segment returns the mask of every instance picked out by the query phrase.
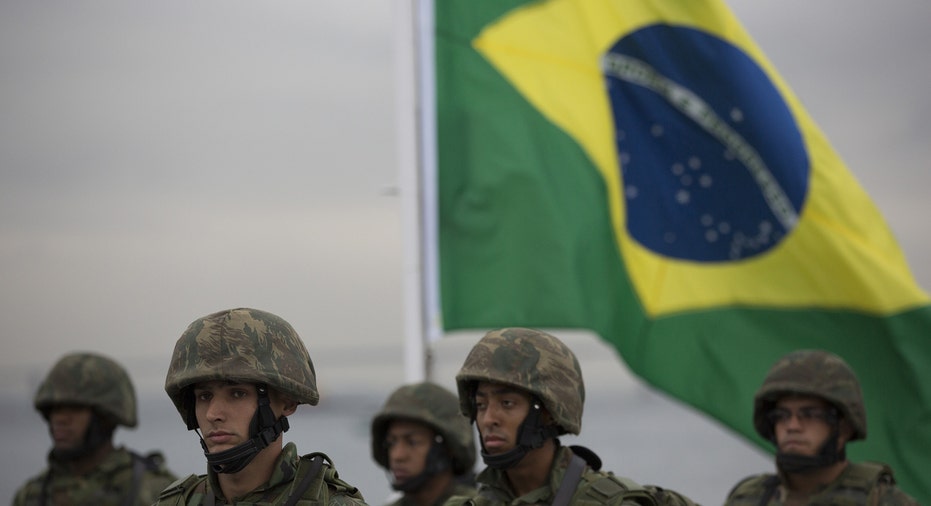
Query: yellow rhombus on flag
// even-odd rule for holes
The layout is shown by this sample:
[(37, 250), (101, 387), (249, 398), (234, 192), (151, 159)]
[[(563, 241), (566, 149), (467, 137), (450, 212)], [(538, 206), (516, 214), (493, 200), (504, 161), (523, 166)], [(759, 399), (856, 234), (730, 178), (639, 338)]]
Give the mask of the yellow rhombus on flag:
[(902, 488), (922, 502), (930, 502), (931, 394), (931, 307), (928, 296), (914, 283), (900, 249), (878, 212), (795, 97), (721, 0), (588, 0), (506, 1), (445, 0), (436, 2), (436, 49), (439, 257), (442, 318), (445, 330), (513, 326), (591, 329), (611, 343), (634, 372), (654, 386), (699, 409), (771, 452), (773, 445), (756, 434), (751, 421), (754, 394), (774, 360), (800, 347), (826, 349), (843, 357), (858, 374), (866, 402), (869, 436), (848, 446), (849, 458), (890, 463)]

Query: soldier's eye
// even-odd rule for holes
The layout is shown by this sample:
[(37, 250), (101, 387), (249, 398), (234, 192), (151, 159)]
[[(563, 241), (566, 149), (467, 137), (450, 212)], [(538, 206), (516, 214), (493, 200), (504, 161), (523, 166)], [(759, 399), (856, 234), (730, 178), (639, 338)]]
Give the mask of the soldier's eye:
[(783, 423), (789, 421), (793, 416), (797, 418), (801, 424), (815, 420), (830, 421), (836, 418), (836, 412), (831, 409), (819, 407), (804, 407), (795, 412), (782, 408), (776, 408), (771, 410), (766, 416), (772, 424)]
[(771, 423), (775, 424), (784, 422), (790, 419), (792, 415), (790, 411), (780, 408), (775, 408), (767, 413), (767, 417)]
[(824, 408), (816, 407), (804, 407), (799, 410), (797, 415), (800, 421), (809, 421), (815, 419), (827, 421), (829, 418), (829, 410)]

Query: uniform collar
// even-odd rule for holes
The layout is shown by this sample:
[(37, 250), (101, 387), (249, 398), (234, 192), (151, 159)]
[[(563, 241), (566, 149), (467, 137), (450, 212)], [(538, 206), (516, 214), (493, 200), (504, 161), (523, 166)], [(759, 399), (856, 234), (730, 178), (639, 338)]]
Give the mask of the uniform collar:
[[(295, 442), (288, 442), (282, 449), (281, 453), (274, 463), (273, 471), (268, 482), (254, 489), (242, 497), (232, 498), (232, 503), (241, 502), (255, 502), (250, 499), (254, 496), (261, 497), (266, 490), (273, 489), (282, 484), (292, 481), (296, 475), (300, 459)], [(217, 491), (221, 490), (218, 479), (218, 474), (210, 470), (208, 465), (208, 481), (212, 490)], [(218, 498), (222, 494), (217, 494)]]

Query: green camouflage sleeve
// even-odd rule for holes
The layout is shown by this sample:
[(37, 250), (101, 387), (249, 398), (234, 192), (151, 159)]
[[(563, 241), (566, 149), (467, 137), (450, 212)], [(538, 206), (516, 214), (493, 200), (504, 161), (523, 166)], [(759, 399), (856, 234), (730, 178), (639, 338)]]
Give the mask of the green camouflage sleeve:
[(367, 504), (360, 495), (335, 494), (337, 495), (331, 495), (328, 504), (331, 506), (367, 506)]
[(469, 496), (455, 495), (445, 501), (442, 506), (464, 506), (474, 504), (471, 500), (473, 498)]
[(183, 479), (179, 479), (171, 483), (163, 489), (152, 504), (152, 506), (184, 506), (187, 499), (187, 504), (198, 505), (203, 501), (205, 487), (203, 486), (205, 478), (192, 473)]
[(892, 483), (880, 483), (873, 491), (868, 504), (878, 506), (919, 506), (919, 502)]
[(699, 505), (684, 495), (672, 490), (653, 485), (645, 485), (644, 488), (648, 490), (654, 497), (658, 506), (699, 506)]
[[(328, 494), (329, 498), (327, 502), (330, 506), (340, 506), (367, 505), (360, 491), (354, 486), (339, 477), (338, 471), (330, 465), (324, 466), (324, 474), (323, 479), (320, 483), (324, 485), (328, 490)], [(319, 494), (311, 489), (307, 492), (311, 493), (310, 497), (319, 497)], [(330, 462), (329, 458), (324, 454), (316, 453), (310, 455), (321, 455)]]
[(26, 506), (26, 499), (28, 496), (28, 490), (29, 483), (21, 487), (16, 493), (11, 504), (13, 506)]
[(158, 501), (161, 492), (174, 482), (178, 478), (166, 467), (163, 455), (158, 452), (152, 452), (144, 457), (147, 468), (142, 477), (138, 496), (135, 503), (138, 506), (149, 506)]
[(146, 473), (142, 481), (138, 497), (136, 503), (139, 506), (149, 506), (157, 502), (161, 492), (175, 481), (175, 477), (169, 473), (168, 474), (154, 473)]

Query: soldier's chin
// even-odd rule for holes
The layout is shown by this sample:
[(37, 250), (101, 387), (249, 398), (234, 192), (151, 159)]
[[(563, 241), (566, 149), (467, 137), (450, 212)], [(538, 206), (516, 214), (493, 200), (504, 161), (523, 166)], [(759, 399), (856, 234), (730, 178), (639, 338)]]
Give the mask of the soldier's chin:
[(484, 449), (487, 454), (494, 455), (501, 454), (508, 451), (513, 447), (502, 441), (490, 441), (484, 443)]
[(213, 454), (214, 454), (222, 452), (230, 449), (233, 448), (233, 445), (225, 444), (223, 445), (217, 445), (210, 447), (208, 447), (208, 452), (206, 453)]
[(788, 455), (803, 456), (812, 456), (813, 452), (809, 451), (808, 447), (800, 444), (792, 444), (781, 445), (778, 450), (784, 454)]

